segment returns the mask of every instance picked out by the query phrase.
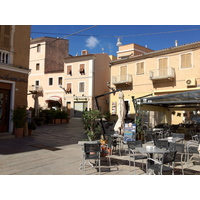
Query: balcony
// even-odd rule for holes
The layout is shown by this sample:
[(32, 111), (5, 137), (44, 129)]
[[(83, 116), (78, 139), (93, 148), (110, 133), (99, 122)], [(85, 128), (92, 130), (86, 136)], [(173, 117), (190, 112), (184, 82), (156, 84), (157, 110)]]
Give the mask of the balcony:
[(38, 85), (32, 85), (28, 87), (28, 91), (34, 94), (38, 93), (42, 93), (43, 89), (42, 86)]
[(0, 63), (10, 64), (9, 63), (10, 57), (10, 53), (6, 51), (0, 50)]
[(158, 69), (150, 70), (149, 73), (149, 79), (152, 80), (168, 79), (172, 79), (175, 78), (175, 69), (171, 67), (167, 67), (169, 68), (162, 69)]
[(112, 78), (112, 82), (114, 85), (121, 84), (131, 84), (132, 82), (132, 75), (128, 74), (124, 75), (122, 75), (114, 76)]

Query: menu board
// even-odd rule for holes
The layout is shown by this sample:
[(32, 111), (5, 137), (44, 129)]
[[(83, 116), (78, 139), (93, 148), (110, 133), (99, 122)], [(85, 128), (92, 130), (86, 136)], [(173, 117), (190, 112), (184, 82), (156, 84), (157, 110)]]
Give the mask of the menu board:
[(124, 136), (124, 140), (125, 142), (130, 141), (135, 141), (136, 139), (136, 124), (129, 123), (125, 123)]

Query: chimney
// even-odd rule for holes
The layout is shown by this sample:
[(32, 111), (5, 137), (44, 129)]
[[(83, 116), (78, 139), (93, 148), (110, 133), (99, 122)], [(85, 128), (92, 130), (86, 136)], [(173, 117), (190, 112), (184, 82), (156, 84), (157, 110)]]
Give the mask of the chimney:
[(82, 50), (81, 53), (81, 55), (88, 55), (88, 51), (86, 50)]
[(178, 45), (178, 40), (175, 40), (175, 47), (179, 46)]

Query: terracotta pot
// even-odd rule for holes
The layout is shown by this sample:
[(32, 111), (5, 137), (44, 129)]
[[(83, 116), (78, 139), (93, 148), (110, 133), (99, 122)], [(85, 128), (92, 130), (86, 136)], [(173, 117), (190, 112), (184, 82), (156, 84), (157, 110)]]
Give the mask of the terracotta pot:
[(61, 119), (54, 119), (54, 123), (56, 124), (60, 124), (61, 123)]
[[(108, 155), (109, 153), (111, 155), (112, 153), (112, 149), (105, 147), (101, 147), (102, 149), (101, 157), (104, 157)], [(108, 152), (108, 153), (105, 153), (105, 151)]]
[(61, 119), (61, 123), (64, 124), (62, 123), (67, 123), (67, 119)]
[(24, 128), (15, 128), (15, 132), (14, 130), (15, 136), (16, 138), (20, 138), (24, 136), (23, 135)]

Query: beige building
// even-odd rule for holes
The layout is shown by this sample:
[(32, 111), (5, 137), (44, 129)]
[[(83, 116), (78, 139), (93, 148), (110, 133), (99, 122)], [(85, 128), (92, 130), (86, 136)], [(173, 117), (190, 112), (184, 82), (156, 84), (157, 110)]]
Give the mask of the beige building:
[(28, 99), (28, 107), (38, 108), (34, 114), (38, 116), (39, 108), (45, 109), (49, 107), (56, 107), (61, 108), (63, 104), (62, 100), (64, 99), (64, 92), (60, 87), (64, 82), (64, 66), (63, 62), (64, 58), (68, 57), (69, 45), (68, 40), (48, 37), (43, 37), (41, 38), (31, 39), (30, 44), (30, 59), (29, 63), (31, 71), (29, 77), (28, 86), (29, 84), (28, 91), (29, 92)]
[[(105, 93), (109, 91), (109, 90), (106, 84), (110, 78), (110, 73), (109, 62), (116, 57), (112, 57), (105, 53), (99, 54), (89, 54), (87, 50), (83, 50), (81, 56), (70, 57), (65, 59), (65, 83), (66, 93), (65, 97), (67, 110), (70, 112), (70, 116), (74, 116), (78, 117), (82, 115), (82, 112), (87, 109), (97, 109), (94, 99), (94, 97)], [(98, 99), (99, 108), (103, 113), (109, 110), (109, 96), (103, 97)]]
[[(154, 96), (194, 90), (200, 89), (200, 42), (193, 43), (182, 45), (164, 49), (163, 50), (153, 51), (135, 44), (124, 45), (119, 47), (118, 56), (118, 60), (110, 62), (111, 70), (111, 79), (112, 87), (122, 90), (125, 96), (125, 101), (127, 112), (127, 116), (134, 118), (135, 112), (134, 106), (132, 100), (144, 96), (152, 94)], [(160, 112), (152, 114), (152, 112), (148, 112), (151, 124), (154, 125), (159, 123), (170, 122), (164, 116), (164, 108), (160, 108)], [(114, 116), (116, 112), (115, 105), (117, 101), (117, 95), (110, 95), (110, 111)], [(179, 117), (175, 117), (172, 115), (170, 119), (175, 123), (179, 123), (184, 122), (183, 111)]]
[[(36, 93), (38, 96), (38, 103), (40, 108), (45, 109), (56, 108), (60, 108), (67, 111), (70, 117), (80, 117), (85, 109), (91, 109), (95, 108), (94, 97), (98, 95), (109, 91), (105, 82), (108, 82), (110, 78), (110, 72), (109, 63), (112, 59), (106, 54), (89, 54), (87, 50), (83, 50), (80, 56), (68, 56), (68, 45), (65, 49), (66, 53), (59, 56), (59, 69), (53, 70), (57, 67), (55, 65), (50, 69), (46, 70), (48, 58), (46, 53), (46, 49), (48, 45), (44, 44), (41, 39), (39, 40), (34, 39), (31, 43), (30, 58), (30, 65), (31, 73), (29, 76), (29, 90), (32, 94), (28, 98), (28, 107), (35, 107), (34, 102), (35, 104)], [(99, 98), (99, 105), (102, 112), (108, 111), (109, 108), (108, 97)], [(38, 53), (38, 46), (39, 45), (40, 50)], [(57, 50), (55, 49), (50, 51), (52, 52)], [(49, 48), (53, 48), (50, 45)]]
[(11, 119), (12, 114), (12, 110), (13, 110), (18, 106), (27, 106), (27, 91), (29, 68), (29, 59), (30, 37), (30, 26), (26, 25), (0, 25), (0, 132), (12, 132), (13, 128), (13, 123)]

